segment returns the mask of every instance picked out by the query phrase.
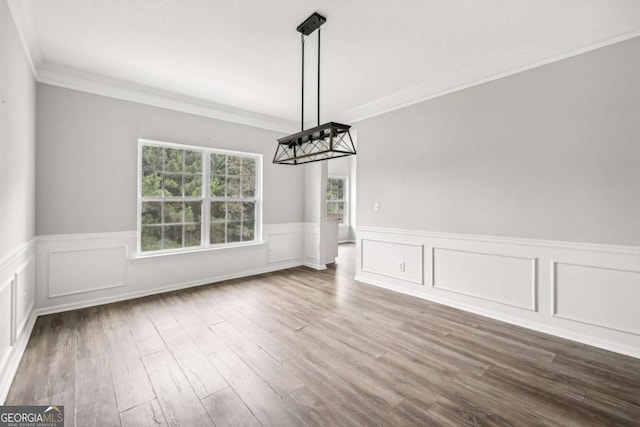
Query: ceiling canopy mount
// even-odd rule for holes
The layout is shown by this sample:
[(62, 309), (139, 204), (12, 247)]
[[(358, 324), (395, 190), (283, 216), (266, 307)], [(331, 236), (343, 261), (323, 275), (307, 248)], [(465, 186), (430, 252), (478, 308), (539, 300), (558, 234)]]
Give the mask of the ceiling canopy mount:
[(315, 12), (310, 16), (302, 23), (297, 27), (297, 31), (301, 33), (305, 36), (309, 36), (311, 34), (317, 29), (318, 29), (326, 22), (326, 18), (316, 12)]

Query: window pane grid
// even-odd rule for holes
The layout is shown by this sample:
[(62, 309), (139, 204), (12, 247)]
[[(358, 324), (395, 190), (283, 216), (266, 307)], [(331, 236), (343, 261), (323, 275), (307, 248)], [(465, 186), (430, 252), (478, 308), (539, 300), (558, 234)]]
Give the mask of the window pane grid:
[[(202, 247), (255, 241), (258, 205), (256, 156), (212, 150), (194, 150), (156, 144), (141, 145), (140, 225), (140, 250), (144, 252), (151, 251), (172, 250), (198, 246)], [(213, 206), (214, 202), (222, 204), (223, 216)], [(208, 189), (203, 185), (206, 179), (209, 183)]]
[(155, 202), (143, 201), (142, 216), (142, 240), (141, 245), (143, 250), (155, 250), (172, 249), (201, 246), (201, 234), (202, 200), (196, 201), (174, 201), (165, 199), (161, 202)]
[(210, 164), (211, 169), (210, 186), (210, 244), (217, 245), (242, 242), (255, 240), (255, 222), (257, 203), (255, 188), (256, 188), (256, 167), (255, 158), (237, 155), (212, 154)]
[(327, 181), (326, 206), (326, 219), (336, 219), (341, 224), (345, 223), (346, 199), (346, 178), (342, 177), (330, 177)]
[(243, 242), (255, 240), (255, 215), (256, 203), (253, 201), (212, 201), (210, 209), (211, 214), (210, 227), (210, 243), (216, 245), (218, 244)]

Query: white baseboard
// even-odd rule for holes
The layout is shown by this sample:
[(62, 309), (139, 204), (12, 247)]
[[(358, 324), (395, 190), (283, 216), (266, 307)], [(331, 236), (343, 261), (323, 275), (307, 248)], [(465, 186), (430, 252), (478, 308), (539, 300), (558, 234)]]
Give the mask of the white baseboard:
[(483, 236), (476, 236), (420, 231), (360, 227), (358, 231), (356, 279), (367, 283), (564, 338), (640, 358), (640, 314), (636, 305), (640, 298), (640, 247), (621, 246)]
[(397, 286), (392, 285), (384, 282), (356, 275), (355, 280), (364, 283), (444, 305), (472, 313), (492, 319), (504, 322), (567, 339), (611, 351), (638, 358), (640, 358), (640, 349), (617, 342), (613, 342), (595, 338), (587, 335), (581, 334), (564, 329), (551, 327), (543, 324), (527, 321), (517, 317), (506, 315), (502, 313), (485, 309), (480, 307), (445, 298), (434, 296)]
[(277, 264), (258, 269), (231, 274), (219, 276), (167, 286), (122, 294), (107, 297), (87, 299), (77, 302), (51, 306), (44, 308), (37, 309), (36, 314), (40, 316), (107, 304), (175, 291), (205, 285), (218, 283), (223, 281), (258, 275), (286, 269), (298, 267), (304, 264), (300, 260), (296, 260)]
[(327, 269), (326, 265), (321, 264), (317, 264), (310, 262), (305, 261), (303, 264), (304, 266), (320, 271), (325, 270)]
[(29, 316), (27, 321), (18, 339), (12, 349), (9, 355), (2, 365), (0, 371), (0, 405), (4, 405), (9, 391), (23, 355), (25, 351), (36, 321), (37, 315), (33, 310)]

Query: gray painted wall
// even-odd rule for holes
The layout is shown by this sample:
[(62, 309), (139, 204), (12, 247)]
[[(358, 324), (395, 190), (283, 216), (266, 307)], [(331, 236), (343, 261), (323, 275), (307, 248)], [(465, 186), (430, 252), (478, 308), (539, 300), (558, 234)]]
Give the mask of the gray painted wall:
[(6, 2), (2, 1), (0, 5), (0, 260), (34, 238), (35, 199), (35, 82), (29, 65)]
[[(472, 234), (614, 244), (640, 245), (640, 78), (640, 37), (545, 66), (434, 99), (357, 123), (358, 137), (358, 166), (357, 225)], [(380, 213), (373, 210), (375, 201), (382, 203)]]
[(37, 105), (37, 185), (36, 198), (38, 207), (36, 229), (38, 235), (127, 231), (136, 229), (137, 138), (142, 138), (179, 143), (258, 153), (264, 154), (263, 195), (263, 221), (267, 224), (303, 221), (303, 172), (301, 168), (277, 166), (271, 163), (279, 133), (251, 127), (90, 94), (42, 84), (38, 84)]

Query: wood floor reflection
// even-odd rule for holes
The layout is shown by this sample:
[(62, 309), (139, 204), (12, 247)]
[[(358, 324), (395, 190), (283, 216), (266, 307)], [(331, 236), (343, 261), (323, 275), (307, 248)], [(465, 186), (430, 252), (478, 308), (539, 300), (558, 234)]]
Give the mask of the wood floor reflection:
[(342, 244), (337, 264), (322, 272), (300, 268), (39, 318), (5, 404), (65, 404), (66, 426), (228, 426), (485, 425), (548, 425), (567, 426), (640, 424), (640, 360), (630, 358), (356, 282), (353, 278), (355, 246)]

